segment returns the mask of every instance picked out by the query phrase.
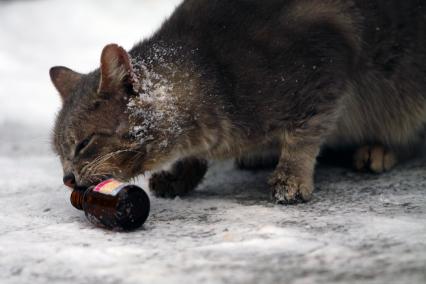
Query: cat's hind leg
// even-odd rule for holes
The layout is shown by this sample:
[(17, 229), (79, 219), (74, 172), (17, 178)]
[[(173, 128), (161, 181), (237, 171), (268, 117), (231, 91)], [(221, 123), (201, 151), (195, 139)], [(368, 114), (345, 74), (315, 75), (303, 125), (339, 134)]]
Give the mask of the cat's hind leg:
[(353, 158), (353, 165), (356, 170), (361, 171), (369, 171), (375, 173), (380, 173), (388, 171), (394, 167), (397, 163), (397, 155), (391, 150), (387, 149), (383, 146), (379, 145), (368, 145), (358, 148), (355, 152)]

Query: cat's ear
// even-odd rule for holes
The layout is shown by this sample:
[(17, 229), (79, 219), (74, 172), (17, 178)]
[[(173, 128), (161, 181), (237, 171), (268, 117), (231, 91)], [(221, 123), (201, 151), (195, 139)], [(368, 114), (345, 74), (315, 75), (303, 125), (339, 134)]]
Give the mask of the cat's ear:
[(60, 66), (56, 66), (51, 68), (49, 72), (51, 80), (53, 84), (61, 96), (64, 101), (70, 94), (82, 77), (83, 75), (72, 70), (66, 67)]
[(129, 54), (121, 47), (116, 44), (110, 44), (105, 46), (102, 52), (101, 57), (101, 69), (100, 67), (101, 76), (99, 85), (98, 89), (98, 93), (113, 93), (129, 84), (133, 85), (133, 81), (134, 76)]

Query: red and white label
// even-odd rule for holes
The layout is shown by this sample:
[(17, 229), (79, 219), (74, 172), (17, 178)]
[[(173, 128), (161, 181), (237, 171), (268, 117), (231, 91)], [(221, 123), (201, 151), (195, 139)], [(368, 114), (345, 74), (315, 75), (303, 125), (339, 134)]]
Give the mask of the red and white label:
[(125, 185), (125, 184), (118, 181), (114, 179), (108, 179), (98, 184), (93, 190), (93, 191), (98, 192), (103, 194), (115, 196)]

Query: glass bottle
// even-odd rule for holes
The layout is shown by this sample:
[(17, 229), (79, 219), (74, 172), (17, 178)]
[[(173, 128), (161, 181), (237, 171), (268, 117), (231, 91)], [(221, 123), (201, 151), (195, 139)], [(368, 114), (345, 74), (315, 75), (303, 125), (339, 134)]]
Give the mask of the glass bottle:
[(74, 189), (71, 195), (70, 200), (74, 207), (85, 212), (85, 214), (89, 221), (96, 225), (115, 230), (122, 230), (127, 231), (136, 229), (143, 225), (149, 215), (150, 205), (149, 197), (143, 189), (135, 185), (121, 183), (113, 179), (108, 179), (95, 186), (93, 186), (83, 190), (79, 188)]

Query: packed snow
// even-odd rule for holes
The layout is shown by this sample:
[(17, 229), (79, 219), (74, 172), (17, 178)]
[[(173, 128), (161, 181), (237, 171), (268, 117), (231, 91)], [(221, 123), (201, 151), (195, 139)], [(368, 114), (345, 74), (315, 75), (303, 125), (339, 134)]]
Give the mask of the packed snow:
[[(69, 202), (70, 192), (61, 184), (62, 172), (58, 158), (50, 150), (50, 133), (55, 114), (60, 106), (60, 101), (48, 78), (48, 68), (54, 65), (64, 65), (85, 73), (97, 67), (101, 50), (106, 43), (116, 42), (127, 48), (154, 31), (179, 2), (163, 0), (41, 1), (0, 1), (0, 185), (0, 283), (276, 283), (426, 283), (426, 159), (424, 155), (383, 175), (359, 174), (345, 168), (319, 166), (316, 176), (316, 190), (313, 202), (295, 206), (279, 206), (270, 202), (266, 182), (269, 171), (249, 172), (236, 170), (231, 161), (214, 163), (201, 187), (190, 196), (168, 200), (151, 197), (151, 214), (143, 228), (132, 233), (118, 233), (96, 228), (86, 220), (83, 213), (73, 208)], [(146, 188), (146, 180), (140, 179), (137, 183)]]

